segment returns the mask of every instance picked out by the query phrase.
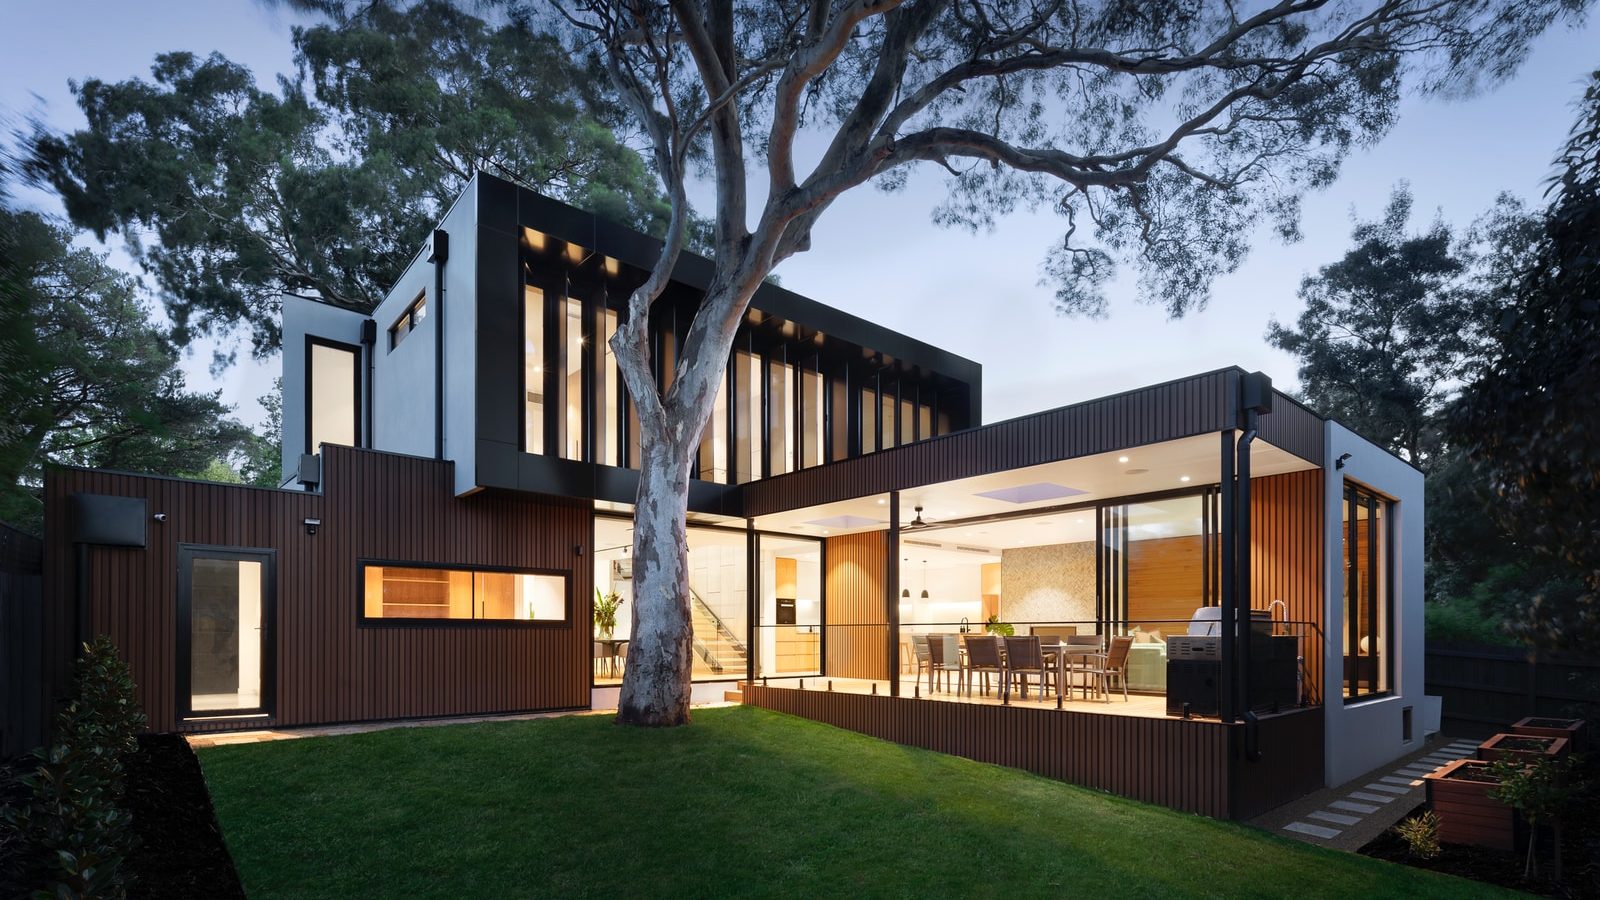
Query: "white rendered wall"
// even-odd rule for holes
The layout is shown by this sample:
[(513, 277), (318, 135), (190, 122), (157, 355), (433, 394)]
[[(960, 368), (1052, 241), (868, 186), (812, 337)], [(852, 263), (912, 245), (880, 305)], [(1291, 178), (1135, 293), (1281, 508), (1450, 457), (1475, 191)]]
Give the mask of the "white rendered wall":
[[(297, 474), (301, 456), (306, 450), (306, 339), (308, 335), (360, 347), (361, 322), (366, 318), (359, 313), (317, 301), (287, 296), (282, 298), (282, 411), (281, 452), (282, 468), (279, 485), (287, 485)], [(358, 365), (364, 393), (366, 376), (364, 354), (358, 354)]]
[[(1424, 660), (1423, 555), (1424, 494), (1422, 473), (1335, 422), (1325, 425), (1325, 560), (1325, 630), (1326, 784), (1338, 785), (1420, 747), (1423, 733)], [(1346, 478), (1393, 499), (1394, 572), (1390, 597), (1394, 635), (1394, 683), (1390, 695), (1346, 704), (1342, 695), (1343, 647), (1341, 636), (1345, 574), (1342, 567), (1342, 493)], [(1413, 725), (1410, 742), (1403, 740), (1403, 709), (1412, 708)], [(1335, 461), (1343, 454), (1351, 454), (1342, 470), (1335, 469)]]

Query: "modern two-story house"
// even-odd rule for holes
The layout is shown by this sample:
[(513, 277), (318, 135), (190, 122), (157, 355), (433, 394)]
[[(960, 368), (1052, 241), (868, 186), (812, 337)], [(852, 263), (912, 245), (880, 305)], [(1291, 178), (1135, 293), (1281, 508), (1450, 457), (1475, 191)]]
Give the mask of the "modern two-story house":
[[(1225, 369), (989, 425), (982, 422), (980, 365), (780, 288), (763, 285), (739, 334), (691, 486), (689, 545), (697, 697), (738, 699), (900, 741), (1011, 765), (1208, 815), (1243, 817), (1394, 759), (1422, 740), (1422, 477), (1413, 467), (1273, 389), (1263, 374)], [(659, 246), (652, 239), (483, 174), (467, 188), (372, 316), (291, 299), (283, 311), (284, 483), (272, 490), (92, 470), (52, 469), (47, 476), (46, 623), (52, 686), (60, 691), (76, 638), (109, 632), (130, 661), (154, 729), (194, 731), (605, 707), (626, 669), (638, 431), (607, 343)], [(650, 323), (658, 378), (665, 385), (712, 265), (687, 255)], [(985, 624), (1023, 638), (985, 673)], [(623, 601), (615, 628), (595, 628), (595, 601)]]

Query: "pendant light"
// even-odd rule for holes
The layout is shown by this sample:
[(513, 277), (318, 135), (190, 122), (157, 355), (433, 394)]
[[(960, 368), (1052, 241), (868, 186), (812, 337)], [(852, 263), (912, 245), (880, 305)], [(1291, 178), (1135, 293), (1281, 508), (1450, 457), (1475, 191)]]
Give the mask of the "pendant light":
[(923, 574), (924, 586), (920, 596), (925, 600), (929, 599), (929, 592), (927, 588), (926, 567), (926, 560), (923, 560), (924, 569)]

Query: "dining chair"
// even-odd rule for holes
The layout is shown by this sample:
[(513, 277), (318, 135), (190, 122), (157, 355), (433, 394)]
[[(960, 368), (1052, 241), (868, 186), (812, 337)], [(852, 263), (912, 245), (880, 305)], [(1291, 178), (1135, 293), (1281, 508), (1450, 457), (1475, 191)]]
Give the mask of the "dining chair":
[(1006, 669), (1008, 680), (1014, 679), (1020, 684), (1023, 700), (1028, 698), (1028, 678), (1030, 674), (1037, 676), (1039, 681), (1039, 697), (1043, 698), (1046, 685), (1053, 681), (1053, 673), (1045, 663), (1039, 636), (1010, 636), (1005, 638), (1006, 662)]
[(968, 635), (966, 639), (967, 661), (963, 677), (969, 697), (971, 693), (974, 675), (982, 675), (982, 693), (987, 696), (990, 674), (996, 675), (996, 689), (1003, 687), (1003, 683), (1005, 670), (1001, 658), (1001, 643), (999, 637), (992, 635)]
[(922, 673), (925, 669), (929, 670), (930, 692), (932, 687), (931, 659), (928, 636), (924, 634), (911, 634), (911, 640), (914, 674), (914, 685), (920, 686)]
[(1111, 639), (1111, 647), (1106, 653), (1093, 658), (1096, 662), (1091, 662), (1088, 672), (1098, 683), (1105, 700), (1109, 702), (1112, 679), (1120, 682), (1125, 702), (1129, 700), (1127, 685), (1127, 669), (1129, 653), (1134, 642), (1132, 636), (1116, 636)]
[(620, 677), (626, 670), (627, 654), (630, 643), (628, 639), (622, 639), (617, 642), (616, 654), (614, 658), (617, 666), (616, 671)]
[(611, 657), (604, 642), (596, 640), (592, 642), (593, 665), (598, 673), (604, 672), (604, 676), (608, 677), (612, 675), (611, 664)]
[(931, 694), (941, 682), (948, 690), (952, 680), (956, 680), (958, 689), (961, 666), (958, 640), (954, 634), (934, 634), (928, 636), (929, 652), (930, 692)]

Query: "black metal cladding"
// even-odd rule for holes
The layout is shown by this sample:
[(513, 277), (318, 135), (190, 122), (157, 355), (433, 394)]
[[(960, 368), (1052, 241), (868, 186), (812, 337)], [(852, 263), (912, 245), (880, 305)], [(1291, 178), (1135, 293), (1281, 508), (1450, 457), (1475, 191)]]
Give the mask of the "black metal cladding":
[[(481, 485), (631, 503), (637, 487), (636, 421), (623, 390), (616, 406), (617, 423), (606, 422), (604, 355), (599, 351), (608, 310), (626, 322), (628, 297), (642, 282), (661, 245), (654, 239), (490, 176), (478, 176), (479, 251), (478, 410), (477, 483)], [(768, 440), (785, 410), (768, 402), (750, 436), (760, 442), (755, 477), (848, 458), (861, 452), (862, 388), (871, 390), (872, 416), (883, 410), (880, 397), (893, 399), (883, 431), (915, 439), (974, 426), (981, 420), (981, 366), (967, 360), (767, 283), (758, 290), (735, 339), (733, 362), (741, 351), (759, 356), (763, 369), (778, 363), (793, 370), (792, 421), (781, 422), (795, 437), (791, 459), (779, 466)], [(650, 310), (657, 385), (667, 386), (713, 268), (710, 260), (684, 253), (668, 288)], [(550, 311), (545, 323), (544, 453), (523, 453), (520, 321), (524, 283), (544, 289)], [(567, 317), (555, 307), (567, 298), (581, 301), (585, 343), (581, 379), (583, 419), (579, 459), (563, 459), (566, 381), (548, 361), (560, 359)], [(738, 516), (740, 505), (733, 475), (736, 402), (731, 364), (727, 383), (727, 472), (714, 479), (708, 470), (691, 488), (691, 510)], [(806, 372), (824, 377), (807, 402)], [(615, 434), (618, 451), (601, 453), (607, 434)]]

